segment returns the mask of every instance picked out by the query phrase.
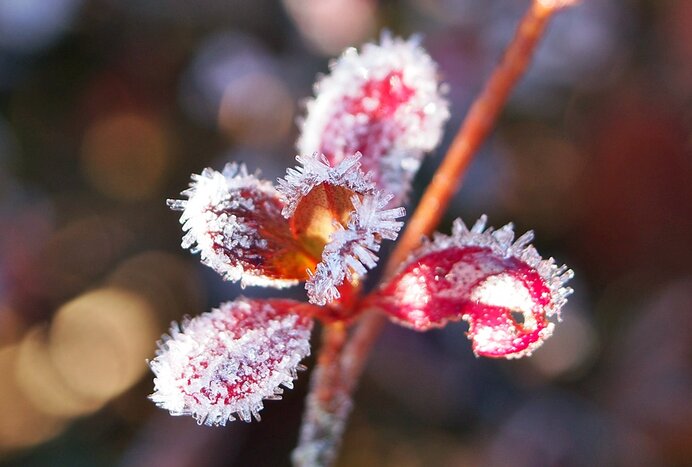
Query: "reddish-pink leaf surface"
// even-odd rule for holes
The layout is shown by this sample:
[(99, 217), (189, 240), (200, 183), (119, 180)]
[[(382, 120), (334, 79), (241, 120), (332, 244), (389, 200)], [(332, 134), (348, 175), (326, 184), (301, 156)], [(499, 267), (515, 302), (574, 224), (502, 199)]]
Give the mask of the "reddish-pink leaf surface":
[(218, 308), (172, 327), (169, 336), (165, 336), (159, 347), (156, 358), (151, 362), (151, 367), (156, 376), (152, 400), (175, 415), (192, 415), (201, 423), (209, 425), (224, 424), (236, 415), (244, 421), (250, 421), (252, 416), (258, 418), (264, 399), (278, 399), (283, 390), (280, 386), (291, 388), (302, 359), (310, 353), (309, 340), (312, 324), (310, 305), (290, 300), (262, 300), (241, 298), (224, 304)]
[(315, 98), (307, 103), (307, 112), (297, 146), (300, 154), (322, 153), (334, 165), (357, 152), (363, 153), (362, 164), (364, 169), (371, 172), (378, 187), (394, 195), (394, 203), (398, 204), (405, 198), (412, 177), (418, 169), (422, 156), (437, 145), (441, 137), (442, 127), (448, 116), (447, 104), (441, 96), (435, 64), (414, 39), (406, 41), (384, 35), (380, 44), (366, 44), (359, 53), (351, 48), (332, 64), (330, 74), (320, 79), (315, 86)]
[(186, 234), (183, 238), (183, 247), (201, 252), (202, 261), (229, 280), (241, 280), (244, 285), (269, 285), (277, 287), (291, 285), (307, 278), (306, 269), (315, 267), (317, 261), (292, 234), (288, 221), (281, 216), (284, 205), (279, 194), (272, 184), (248, 173), (244, 166), (228, 164), (222, 173), (207, 168), (199, 175), (194, 175), (190, 188), (183, 193), (188, 200), (169, 200), (171, 208), (182, 210), (181, 221)]
[(552, 259), (543, 260), (528, 243), (533, 235), (527, 234), (514, 243), (511, 225), (496, 231), (488, 230), (483, 232), (486, 223), (484, 218), (470, 231), (457, 222), (452, 238), (438, 235), (434, 241), (423, 246), (393, 279), (383, 286), (372, 302), (396, 321), (418, 330), (444, 326), (449, 321), (465, 320), (470, 324), (468, 333), (475, 353), (482, 356), (515, 358), (529, 354), (551, 335), (554, 325), (548, 318), (557, 314), (571, 290), (562, 286), (573, 274), (564, 267), (558, 268)]

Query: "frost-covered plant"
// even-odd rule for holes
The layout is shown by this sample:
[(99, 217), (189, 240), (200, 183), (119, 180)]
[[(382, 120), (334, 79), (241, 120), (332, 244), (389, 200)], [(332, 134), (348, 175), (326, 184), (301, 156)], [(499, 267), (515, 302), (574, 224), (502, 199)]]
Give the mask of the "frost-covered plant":
[[(381, 316), (420, 331), (443, 326), (450, 321), (467, 320), (474, 353), (479, 356), (516, 358), (531, 354), (551, 334), (570, 289), (564, 286), (573, 273), (551, 259), (543, 259), (531, 244), (531, 231), (515, 240), (511, 223), (494, 231), (483, 216), (469, 229), (457, 218), (451, 236), (436, 234), (420, 246), (420, 235), (431, 233), (469, 158), (484, 137), (526, 62), (551, 13), (565, 2), (535, 1), (504, 61), (470, 113), (441, 169), (442, 178), (433, 181), (387, 267), (381, 285), (362, 297), (362, 280), (376, 265), (382, 240), (396, 240), (405, 214), (403, 204), (422, 157), (439, 143), (449, 109), (441, 93), (434, 62), (415, 39), (404, 40), (384, 35), (380, 44), (366, 44), (360, 52), (350, 48), (332, 65), (330, 74), (316, 82), (314, 99), (308, 102), (297, 146), (299, 167), (290, 168), (277, 185), (249, 173), (244, 165), (228, 164), (221, 173), (209, 168), (194, 176), (183, 200), (169, 200), (170, 208), (182, 211), (183, 247), (200, 254), (202, 262), (229, 280), (245, 285), (281, 288), (305, 282), (308, 301), (240, 298), (174, 326), (161, 342), (151, 367), (156, 376), (152, 401), (176, 415), (192, 415), (200, 424), (221, 425), (237, 417), (244, 421), (259, 419), (264, 399), (280, 399), (284, 387), (291, 388), (302, 359), (310, 353), (309, 339), (314, 320), (322, 321), (324, 336), (318, 368), (314, 372), (299, 446), (292, 457), (298, 465), (328, 465), (333, 461), (350, 407), (350, 397), (364, 359)], [(366, 310), (371, 310), (349, 337), (348, 330)]]

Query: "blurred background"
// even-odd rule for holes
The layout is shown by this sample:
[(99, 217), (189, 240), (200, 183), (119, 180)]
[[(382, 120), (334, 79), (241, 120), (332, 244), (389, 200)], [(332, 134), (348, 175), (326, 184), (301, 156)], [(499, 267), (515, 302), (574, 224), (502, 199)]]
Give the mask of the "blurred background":
[[(193, 419), (172, 417), (145, 399), (154, 386), (145, 362), (171, 321), (197, 314), (242, 293), (180, 248), (178, 216), (163, 202), (186, 188), (190, 173), (240, 160), (272, 180), (293, 164), (296, 122), (315, 77), (342, 48), (376, 38), (383, 27), (405, 36), (420, 32), (448, 87), (452, 114), (442, 146), (427, 159), (416, 181), (414, 201), (426, 185), (472, 100), (511, 36), (528, 0), (0, 0), (0, 313), (0, 466), (195, 467), (286, 465), (296, 439), (309, 375), (304, 374), (282, 402), (267, 402), (262, 422), (217, 428), (197, 427)], [(469, 222), (486, 212), (495, 227), (514, 220), (519, 230), (535, 229), (538, 250), (570, 265), (576, 272), (573, 294), (555, 334), (533, 357), (516, 362), (475, 359), (461, 323), (423, 335), (390, 325), (380, 338), (359, 391), (339, 466), (692, 466), (692, 138), (692, 2), (684, 0), (582, 0), (582, 4), (556, 17), (529, 72), (515, 92), (497, 128), (473, 164), (441, 230), (459, 215)], [(248, 288), (243, 293), (254, 297), (277, 292)], [(304, 297), (299, 286), (283, 296)]]

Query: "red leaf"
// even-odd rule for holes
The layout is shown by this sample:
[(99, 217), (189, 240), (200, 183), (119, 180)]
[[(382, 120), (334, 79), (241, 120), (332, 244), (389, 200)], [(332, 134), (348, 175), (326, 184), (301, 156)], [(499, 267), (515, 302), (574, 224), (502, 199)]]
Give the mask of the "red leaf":
[(421, 330), (444, 326), (449, 321), (466, 320), (470, 325), (468, 334), (477, 355), (512, 358), (528, 355), (550, 335), (554, 326), (547, 318), (557, 313), (572, 290), (563, 285), (573, 274), (564, 267), (558, 268), (552, 259), (543, 260), (528, 242), (533, 238), (530, 232), (513, 243), (514, 235), (511, 224), (497, 231), (485, 230), (485, 216), (470, 231), (460, 221), (456, 221), (452, 237), (440, 235), (417, 251), (396, 276), (378, 291), (373, 302), (399, 323)]
[(174, 209), (182, 210), (181, 221), (186, 232), (182, 246), (201, 253), (202, 261), (231, 281), (241, 280), (244, 285), (268, 285), (276, 287), (289, 286), (307, 278), (306, 269), (315, 267), (317, 259), (294, 238), (288, 223), (281, 215), (284, 205), (277, 191), (270, 183), (248, 174), (244, 166), (228, 164), (222, 173), (206, 168), (201, 175), (194, 175), (189, 189), (183, 192), (189, 200), (169, 200), (169, 205)]
[(174, 415), (192, 415), (202, 425), (223, 425), (236, 415), (248, 423), (253, 415), (257, 420), (265, 399), (280, 399), (283, 390), (280, 386), (291, 388), (297, 376), (296, 371), (301, 368), (300, 361), (310, 353), (309, 340), (313, 320), (308, 316), (310, 305), (290, 300), (264, 300), (240, 298), (223, 304), (218, 308), (171, 327), (170, 336), (164, 336), (151, 367), (155, 375), (155, 391), (150, 397), (157, 405), (168, 410)]
[(316, 83), (316, 97), (306, 105), (308, 110), (298, 144), (299, 154), (322, 153), (333, 165), (359, 151), (363, 154), (362, 164), (366, 171), (372, 171), (377, 186), (387, 192), (394, 194), (394, 203), (398, 204), (404, 199), (412, 178), (417, 170), (424, 153), (433, 149), (439, 142), (443, 125), (448, 117), (447, 103), (442, 99), (437, 80), (436, 65), (414, 39), (408, 41), (383, 35), (381, 44), (366, 44), (360, 54), (351, 48), (333, 64), (330, 74)]

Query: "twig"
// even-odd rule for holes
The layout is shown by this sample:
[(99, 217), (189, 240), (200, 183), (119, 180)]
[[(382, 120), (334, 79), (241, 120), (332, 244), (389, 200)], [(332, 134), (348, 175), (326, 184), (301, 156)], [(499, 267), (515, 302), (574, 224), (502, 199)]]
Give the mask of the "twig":
[(346, 340), (346, 329), (342, 322), (324, 325), (322, 336), (322, 344), (317, 364), (311, 379), (311, 389), (306, 401), (306, 406), (298, 444), (292, 455), (293, 464), (297, 466), (319, 466), (332, 464), (338, 452), (346, 422), (351, 409), (350, 388), (343, 384), (340, 359)]
[(572, 2), (568, 0), (535, 0), (523, 18), (514, 37), (501, 61), (494, 71), (484, 88), (471, 107), (445, 157), (420, 201), (403, 234), (399, 239), (385, 270), (385, 276), (391, 275), (413, 250), (420, 245), (422, 237), (430, 235), (436, 228), (452, 197), (457, 190), (464, 174), (473, 156), (487, 137), (512, 90), (525, 70), (552, 14), (560, 8)]
[[(461, 180), (472, 158), (490, 132), (510, 93), (526, 69), (552, 15), (558, 10), (575, 2), (575, 0), (533, 0), (505, 54), (469, 111), (446, 155), (408, 224), (385, 268), (384, 279), (390, 277), (414, 249), (419, 246), (423, 237), (432, 233), (437, 226)], [(333, 337), (329, 325), (325, 330), (325, 342), (313, 379), (299, 444), (293, 455), (293, 463), (300, 467), (333, 465), (351, 406), (351, 395), (361, 374), (371, 348), (385, 321), (381, 314), (370, 312), (362, 317), (350, 340), (346, 341), (344, 329), (338, 346), (332, 343)]]

